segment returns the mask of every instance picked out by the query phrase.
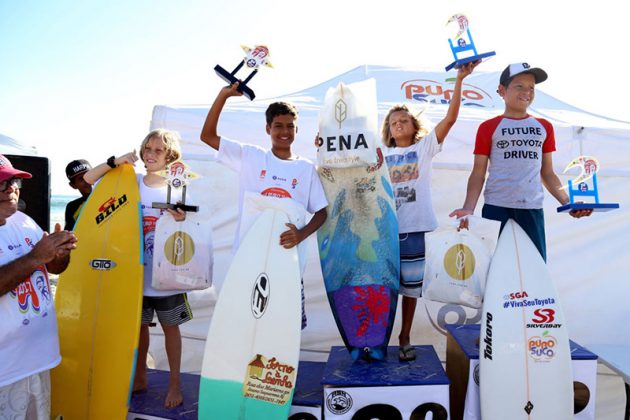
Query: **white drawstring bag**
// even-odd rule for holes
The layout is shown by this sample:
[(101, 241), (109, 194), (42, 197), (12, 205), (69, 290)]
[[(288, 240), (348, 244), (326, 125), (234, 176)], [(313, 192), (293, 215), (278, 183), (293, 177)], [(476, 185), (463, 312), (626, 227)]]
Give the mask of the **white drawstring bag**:
[(456, 225), (445, 226), (425, 234), (425, 270), (422, 288), (422, 296), (428, 300), (461, 305), (473, 308), (480, 308), (482, 304), (488, 270), (499, 232), (500, 222), (473, 216), (468, 216), (469, 228), (458, 231), (459, 219)]
[(319, 166), (324, 167), (339, 168), (365, 166), (377, 163), (376, 145), (379, 137), (378, 122), (378, 114), (375, 79), (371, 79), (346, 85), (340, 82), (335, 88), (328, 89), (319, 116), (319, 131), (317, 159)]
[(206, 220), (202, 220), (199, 214), (188, 212), (184, 221), (178, 222), (170, 214), (166, 213), (159, 218), (156, 225), (153, 266), (152, 287), (157, 290), (177, 290), (186, 291), (206, 289), (212, 285), (213, 261), (213, 245), (211, 224)]

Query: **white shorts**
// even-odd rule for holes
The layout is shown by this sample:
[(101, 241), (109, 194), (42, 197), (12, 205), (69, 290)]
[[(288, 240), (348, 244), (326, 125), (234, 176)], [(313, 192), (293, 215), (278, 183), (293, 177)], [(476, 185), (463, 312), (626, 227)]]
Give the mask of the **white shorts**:
[(49, 370), (32, 375), (17, 382), (0, 388), (0, 419), (31, 420), (50, 420), (50, 379)]

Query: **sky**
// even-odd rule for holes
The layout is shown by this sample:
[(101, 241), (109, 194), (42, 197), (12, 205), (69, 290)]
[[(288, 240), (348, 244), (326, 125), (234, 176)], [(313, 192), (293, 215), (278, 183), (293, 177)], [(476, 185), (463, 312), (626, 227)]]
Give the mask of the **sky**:
[(630, 120), (627, 102), (630, 92), (626, 74), (630, 64), (626, 45), (628, 36), (624, 2), (616, 0), (582, 1), (553, 0), (512, 3), (495, 0), (453, 0), (377, 2), (353, 0), (320, 0), (312, 2), (275, 0), (129, 0), (91, 1), (0, 0), (0, 133), (37, 148), (39, 154), (50, 158), (52, 194), (76, 194), (67, 184), (63, 168), (71, 159), (84, 158), (97, 165), (113, 154), (117, 156), (137, 148), (148, 131), (154, 105), (210, 104), (223, 83), (212, 70), (217, 63), (230, 70), (244, 57), (240, 45), (268, 45), (274, 69), (262, 68), (251, 83), (258, 98), (281, 96), (316, 85), (363, 64), (415, 67), (430, 70), (442, 69), (453, 60), (446, 40), (455, 35), (456, 27), (445, 24), (454, 13), (466, 14), (478, 52), (495, 51), (497, 56), (481, 64), (476, 71), (501, 71), (508, 63), (524, 61), (546, 70), (550, 77), (540, 89), (583, 110), (623, 120)]

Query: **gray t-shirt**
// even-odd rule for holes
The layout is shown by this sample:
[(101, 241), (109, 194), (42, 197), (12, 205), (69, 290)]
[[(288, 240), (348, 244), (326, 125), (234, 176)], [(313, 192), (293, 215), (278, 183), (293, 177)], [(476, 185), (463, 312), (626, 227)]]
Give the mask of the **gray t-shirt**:
[(481, 123), (477, 132), (474, 154), (489, 156), (489, 162), (488, 175), (485, 186), (484, 195), (485, 203), (502, 207), (522, 209), (538, 209), (542, 208), (544, 196), (540, 172), (541, 172), (543, 154), (555, 151), (555, 142), (553, 126), (546, 120), (529, 116), (521, 119), (516, 119), (499, 116)]

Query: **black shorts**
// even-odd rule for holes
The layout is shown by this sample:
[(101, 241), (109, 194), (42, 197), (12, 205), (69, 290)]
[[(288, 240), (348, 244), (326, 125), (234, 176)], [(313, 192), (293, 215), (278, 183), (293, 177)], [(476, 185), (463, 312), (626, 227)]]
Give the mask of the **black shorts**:
[(149, 325), (152, 321), (155, 313), (157, 313), (158, 320), (162, 325), (171, 326), (179, 325), (193, 318), (191, 310), (185, 293), (168, 296), (144, 296), (143, 299), (141, 325)]

